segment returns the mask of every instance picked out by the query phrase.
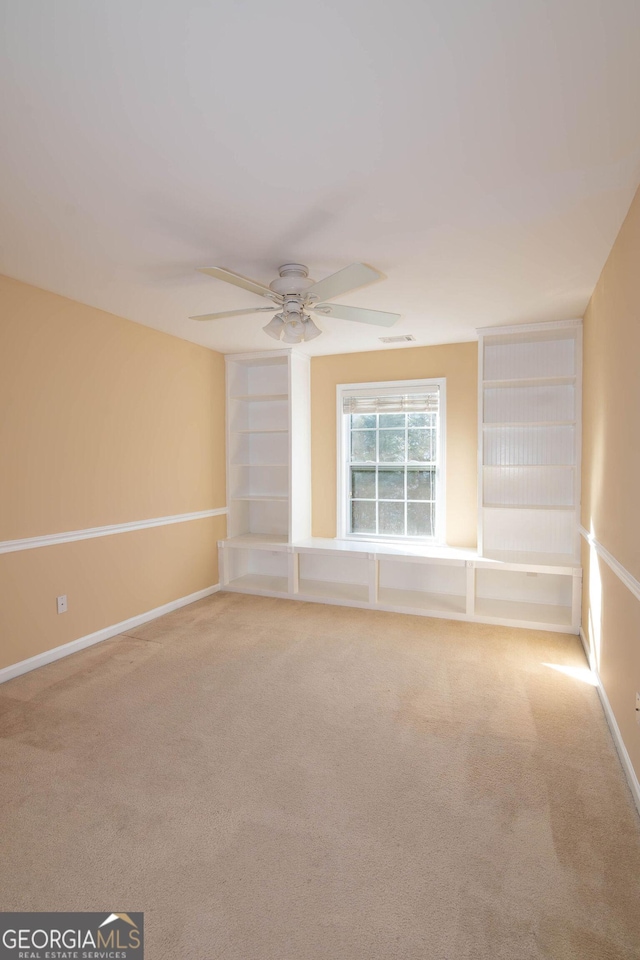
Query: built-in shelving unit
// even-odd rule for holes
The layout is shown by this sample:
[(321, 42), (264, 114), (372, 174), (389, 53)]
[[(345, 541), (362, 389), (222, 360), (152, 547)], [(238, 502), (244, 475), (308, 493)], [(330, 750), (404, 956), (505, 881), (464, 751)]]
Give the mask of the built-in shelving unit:
[[(293, 537), (308, 536), (310, 531), (309, 359), (288, 349), (254, 354), (232, 355), (226, 357), (227, 398), (227, 437), (228, 451), (227, 474), (229, 510), (228, 530), (230, 538), (256, 538), (260, 541), (290, 542)], [(265, 583), (254, 578), (267, 575), (248, 568), (242, 575), (251, 578), (244, 583)]]
[(574, 633), (578, 632), (580, 617), (581, 571), (577, 564), (567, 566), (508, 563), (481, 557), (476, 551), (447, 548), (411, 548), (411, 552), (402, 554), (402, 546), (313, 538), (293, 544), (239, 538), (220, 542), (220, 565), (223, 588), (230, 591), (444, 618), (475, 621)]
[(219, 543), (221, 585), (229, 591), (437, 617), (577, 633), (580, 625), (581, 573), (578, 550), (581, 379), (580, 350), (581, 325), (579, 321), (480, 330), (479, 517), (479, 550), (411, 543), (311, 538), (310, 529), (309, 359), (288, 350), (227, 357), (229, 538)]
[(479, 551), (486, 557), (515, 562), (547, 562), (551, 555), (559, 564), (575, 563), (579, 554), (578, 515), (580, 488), (581, 321), (566, 321), (479, 330), (480, 377), (479, 382)]

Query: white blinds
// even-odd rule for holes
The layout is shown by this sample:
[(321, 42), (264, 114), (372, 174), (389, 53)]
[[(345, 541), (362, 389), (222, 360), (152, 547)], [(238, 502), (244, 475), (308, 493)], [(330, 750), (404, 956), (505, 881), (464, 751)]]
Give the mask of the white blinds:
[(439, 391), (436, 387), (433, 391), (393, 396), (343, 396), (343, 413), (351, 414), (400, 413), (407, 412), (411, 413), (438, 412), (439, 406)]

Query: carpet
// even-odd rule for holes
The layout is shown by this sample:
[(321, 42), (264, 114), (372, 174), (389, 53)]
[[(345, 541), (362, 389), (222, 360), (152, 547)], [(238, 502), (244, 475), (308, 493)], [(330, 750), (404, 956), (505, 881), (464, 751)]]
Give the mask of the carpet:
[(147, 960), (636, 960), (640, 955), (640, 824), (594, 688), (574, 675), (587, 667), (578, 638), (571, 636), (225, 593), (221, 593), (0, 686), (0, 901), (3, 910), (144, 911)]

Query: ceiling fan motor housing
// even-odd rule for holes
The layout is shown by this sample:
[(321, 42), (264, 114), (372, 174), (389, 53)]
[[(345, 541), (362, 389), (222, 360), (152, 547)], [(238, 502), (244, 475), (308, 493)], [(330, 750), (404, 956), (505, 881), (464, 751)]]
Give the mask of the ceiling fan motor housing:
[(274, 293), (284, 296), (289, 295), (301, 295), (313, 285), (315, 281), (308, 278), (308, 269), (305, 265), (294, 263), (288, 263), (283, 265), (279, 269), (279, 278), (271, 282), (269, 286)]
[(285, 296), (283, 304), (283, 310), (284, 314), (293, 318), (299, 318), (300, 314), (302, 314), (304, 307), (304, 299), (298, 296)]

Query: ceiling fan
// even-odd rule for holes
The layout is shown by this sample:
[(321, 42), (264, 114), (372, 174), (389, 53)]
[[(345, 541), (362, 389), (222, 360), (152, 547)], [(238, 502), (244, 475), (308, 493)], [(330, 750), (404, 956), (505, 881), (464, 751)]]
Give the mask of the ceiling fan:
[(261, 312), (278, 311), (263, 329), (269, 336), (287, 343), (298, 343), (313, 339), (322, 333), (308, 313), (381, 326), (392, 326), (400, 318), (400, 314), (330, 303), (326, 302), (340, 295), (369, 284), (383, 277), (380, 272), (362, 263), (355, 263), (320, 281), (316, 282), (308, 277), (308, 269), (304, 264), (288, 263), (279, 267), (279, 277), (272, 281), (268, 287), (259, 282), (251, 280), (223, 268), (202, 268), (200, 272), (232, 284), (271, 300), (276, 306), (248, 308), (190, 317), (191, 320), (206, 321)]

